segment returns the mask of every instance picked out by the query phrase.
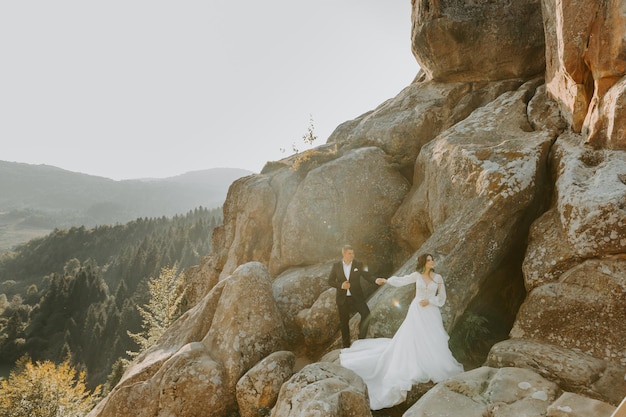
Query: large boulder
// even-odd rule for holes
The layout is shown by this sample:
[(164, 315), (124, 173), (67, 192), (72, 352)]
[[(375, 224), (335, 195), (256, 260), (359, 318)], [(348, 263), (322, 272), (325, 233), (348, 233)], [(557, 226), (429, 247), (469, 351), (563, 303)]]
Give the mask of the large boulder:
[(297, 316), (297, 321), (301, 329), (305, 344), (309, 346), (320, 346), (326, 343), (336, 334), (339, 329), (338, 310), (336, 302), (336, 288), (330, 288), (321, 294), (311, 308), (301, 310)]
[(594, 150), (577, 146), (578, 135), (570, 134), (560, 136), (553, 150), (555, 157), (554, 166), (558, 166), (556, 185), (557, 197), (556, 206), (559, 212), (560, 222), (564, 229), (567, 240), (574, 248), (576, 254), (583, 257), (592, 257), (626, 252), (626, 218), (624, 214), (626, 183), (626, 151)]
[[(511, 333), (511, 337), (538, 340), (571, 349), (580, 350), (594, 357), (626, 366), (626, 353), (623, 342), (626, 338), (626, 312), (623, 306), (626, 305), (626, 260), (621, 258), (588, 260), (572, 268), (561, 275), (558, 281), (544, 284), (533, 289), (521, 307)], [(626, 385), (621, 385), (620, 396), (626, 395)]]
[(196, 305), (203, 299), (214, 286), (218, 284), (218, 277), (213, 268), (215, 259), (212, 257), (205, 257), (200, 260), (199, 265), (193, 266), (186, 270), (182, 275), (182, 279), (177, 286), (175, 295), (181, 299), (181, 303), (178, 307), (180, 312), (184, 312)]
[[(213, 255), (217, 259), (215, 268), (221, 280), (228, 277), (238, 266), (251, 261), (268, 263), (272, 242), (272, 219), (277, 203), (277, 196), (269, 178), (258, 174), (238, 179), (231, 185), (223, 208), (224, 216), (224, 223), (214, 234), (212, 245)], [(220, 237), (217, 242), (215, 236)]]
[[(626, 394), (626, 382), (623, 377), (626, 370), (626, 353), (623, 348), (623, 342), (626, 338), (626, 312), (623, 307), (626, 302), (626, 217), (624, 213), (626, 186), (626, 152), (613, 150), (595, 150), (580, 146), (582, 136), (569, 132), (560, 136), (553, 147), (551, 164), (555, 181), (555, 197), (551, 208), (533, 224), (523, 265), (525, 287), (529, 292), (518, 313), (510, 334), (511, 340), (494, 346), (489, 356), (490, 364), (495, 365), (502, 357), (501, 366), (527, 366), (546, 371), (541, 374), (555, 381), (568, 390), (615, 404)], [(566, 358), (574, 356), (582, 367), (577, 369), (565, 365)]]
[(536, 287), (549, 282), (556, 282), (563, 273), (588, 258), (595, 258), (626, 252), (626, 218), (624, 214), (626, 183), (626, 152), (609, 150), (595, 150), (579, 146), (581, 139), (580, 135), (567, 133), (560, 136), (553, 147), (553, 159), (554, 175), (556, 179), (556, 203), (532, 225), (527, 252), (523, 266), (526, 287), (529, 291)]
[(270, 277), (265, 266), (255, 261), (241, 266), (231, 276), (230, 281), (224, 288), (213, 321), (215, 325), (211, 326), (202, 341), (207, 347), (212, 356), (224, 366), (227, 377), (226, 382), (228, 387), (233, 388), (242, 375), (264, 357), (285, 347), (286, 336), (281, 315), (273, 297)]
[(597, 400), (590, 399), (586, 397), (572, 393), (564, 392), (547, 410), (547, 417), (587, 417), (591, 416), (598, 417), (606, 416), (617, 417), (614, 413), (616, 410), (614, 406)]
[(338, 126), (328, 139), (328, 143), (335, 143), (340, 150), (354, 149), (371, 146), (379, 147), (389, 156), (391, 165), (398, 167), (399, 171), (408, 177), (412, 177), (415, 160), (422, 146), (430, 141), (444, 130), (467, 117), (475, 109), (490, 102), (506, 91), (516, 90), (523, 82), (519, 79), (508, 79), (497, 82), (467, 82), (445, 83), (425, 80), (425, 74), (421, 73), (413, 83), (401, 91), (398, 95), (359, 117)]
[(553, 149), (556, 184), (556, 198), (552, 208), (535, 222), (532, 228), (523, 268), (526, 287), (530, 293), (521, 310), (510, 336), (549, 342), (559, 346), (582, 350), (597, 357), (626, 365), (626, 354), (623, 350), (623, 342), (626, 338), (626, 318), (623, 306), (626, 301), (626, 265), (622, 255), (626, 252), (626, 218), (624, 212), (626, 185), (626, 153), (622, 151), (585, 149), (579, 146), (579, 135), (570, 134), (560, 136)]
[(559, 7), (559, 0), (543, 0), (543, 4), (546, 56), (546, 81), (548, 94), (558, 102), (564, 117), (575, 131), (580, 132), (593, 94), (593, 77), (585, 61), (585, 54), (594, 20), (600, 7), (601, 3), (594, 0), (573, 0), (569, 2), (568, 7)]
[(612, 83), (604, 95), (600, 95), (601, 88), (597, 88), (591, 103), (589, 111), (585, 120), (585, 124), (583, 128), (583, 134), (587, 135), (586, 142), (597, 148), (601, 148), (626, 150), (626, 136), (624, 133), (626, 130), (626, 78), (621, 78), (618, 82)]
[(561, 389), (613, 404), (618, 404), (624, 396), (626, 389), (626, 367), (611, 361), (600, 359), (576, 349), (561, 347), (554, 344), (529, 339), (513, 338), (497, 343), (492, 348), (484, 365), (494, 367), (511, 367), (531, 369), (545, 378), (558, 384)]
[(303, 417), (348, 417), (353, 416), (366, 417), (371, 415), (367, 393), (367, 385), (353, 372), (333, 363), (323, 362), (308, 365), (283, 384), (276, 405), (271, 413), (272, 417), (294, 416)]
[(102, 402), (90, 412), (89, 416), (147, 417), (176, 415), (219, 417), (236, 408), (235, 387), (241, 376), (266, 356), (284, 348), (286, 336), (279, 311), (274, 301), (267, 269), (261, 263), (250, 263), (241, 266), (227, 279), (215, 286), (199, 304), (186, 313), (172, 325), (155, 345), (142, 354), (132, 363), (120, 382)]
[(282, 384), (294, 374), (295, 356), (291, 351), (279, 351), (268, 356), (243, 375), (236, 385), (236, 394), (239, 412), (239, 417), (258, 417), (267, 416), (269, 412), (275, 404)]
[[(422, 146), (442, 131), (468, 116), (475, 109), (490, 102), (504, 92), (516, 89), (522, 83), (520, 79), (503, 80), (498, 82), (456, 83), (446, 84), (426, 81), (419, 79), (376, 109), (339, 126), (328, 139), (328, 144), (266, 165), (261, 174), (242, 178), (231, 185), (224, 207), (224, 225), (217, 228), (212, 237), (211, 271), (221, 279), (227, 278), (238, 265), (254, 260), (266, 263), (273, 277), (292, 267), (317, 263), (321, 260), (337, 257), (340, 246), (348, 239), (357, 248), (358, 256), (388, 269), (388, 260), (396, 249), (389, 239), (388, 228), (379, 226), (390, 217), (408, 189), (410, 183), (401, 177), (412, 178), (414, 161)], [(345, 193), (346, 186), (354, 189), (354, 193)], [(347, 184), (350, 178), (357, 180), (353, 186)], [(328, 216), (338, 223), (329, 225)], [(361, 219), (369, 219), (365, 228)], [(373, 229), (369, 227), (369, 221), (375, 221)], [(384, 152), (372, 149), (365, 151), (367, 147), (378, 148)], [(347, 183), (328, 186), (338, 181)]]
[(603, 2), (592, 0), (569, 0), (565, 6), (558, 0), (543, 0), (544, 27), (546, 40), (546, 79), (549, 94), (559, 103), (563, 115), (568, 121), (574, 132), (583, 132), (588, 135), (588, 141), (597, 146), (618, 149), (626, 149), (626, 142), (623, 133), (626, 121), (623, 116), (624, 86), (616, 86), (626, 73), (626, 31), (624, 2), (619, 0)]
[(284, 272), (274, 279), (272, 286), (273, 294), (277, 305), (282, 315), (289, 342), (295, 343), (303, 338), (302, 327), (297, 318), (299, 313), (303, 310), (309, 309), (316, 301), (320, 295), (329, 289), (328, 278), (331, 268), (331, 263), (323, 263), (314, 266), (290, 269)]
[[(450, 379), (437, 385), (423, 396), (402, 415), (406, 417), (434, 417), (456, 415), (467, 417), (479, 417), (490, 416), (507, 417), (530, 416), (537, 417), (546, 416), (559, 417), (563, 415), (578, 416), (610, 417), (616, 407), (596, 400), (582, 397), (569, 393), (563, 393), (557, 385), (534, 372), (526, 369), (510, 368), (495, 369), (488, 367), (481, 367)], [(567, 414), (560, 414), (556, 412), (569, 410)]]
[(280, 251), (272, 251), (272, 263), (280, 264), (279, 271), (290, 265), (308, 265), (317, 263), (322, 259), (339, 258), (341, 245), (351, 243), (355, 248), (358, 256), (369, 261), (371, 269), (380, 269), (390, 262), (393, 245), (387, 238), (389, 221), (409, 189), (408, 181), (387, 163), (385, 153), (378, 148), (370, 147), (351, 151), (340, 157), (308, 172), (292, 197), (281, 223), (281, 235), (274, 245), (280, 245)]
[[(541, 82), (537, 80), (526, 84), (517, 91), (503, 94), (491, 103), (475, 111), (466, 119), (441, 134), (423, 148), (417, 159), (413, 188), (393, 218), (392, 225), (396, 238), (408, 253), (429, 252), (435, 256), (439, 272), (443, 275), (448, 292), (448, 301), (442, 310), (448, 329), (483, 288), (491, 288), (487, 297), (507, 296), (507, 300), (485, 299), (482, 304), (505, 307), (521, 302), (524, 296), (519, 268), (529, 225), (545, 205), (546, 199), (547, 160), (551, 144), (558, 132), (558, 127), (535, 131), (529, 121), (528, 104)], [(415, 257), (407, 261), (415, 266)], [(515, 310), (505, 314), (514, 316)]]
[(545, 66), (544, 43), (541, 8), (541, 0), (501, 0), (462, 2), (450, 0), (413, 0), (412, 27), (412, 46), (413, 52), (422, 70), (426, 72), (428, 79), (445, 82), (472, 81), (488, 81), (517, 78), (527, 78), (543, 73)]

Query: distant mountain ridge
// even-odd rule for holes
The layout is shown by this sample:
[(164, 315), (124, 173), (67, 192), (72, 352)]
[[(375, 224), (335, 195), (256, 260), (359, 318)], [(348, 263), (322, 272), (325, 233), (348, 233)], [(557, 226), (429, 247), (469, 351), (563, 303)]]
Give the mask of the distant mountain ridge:
[[(236, 168), (215, 168), (185, 173), (177, 176), (160, 179), (152, 178), (117, 181), (107, 178), (69, 171), (49, 165), (34, 165), (23, 163), (0, 161), (0, 250), (8, 246), (4, 241), (13, 231), (30, 229), (51, 230), (57, 227), (84, 226), (89, 227), (105, 224), (122, 224), (140, 217), (155, 217), (180, 215), (197, 207), (215, 208), (223, 204), (230, 184), (237, 179), (253, 172)], [(13, 238), (8, 237), (9, 243), (15, 243)]]

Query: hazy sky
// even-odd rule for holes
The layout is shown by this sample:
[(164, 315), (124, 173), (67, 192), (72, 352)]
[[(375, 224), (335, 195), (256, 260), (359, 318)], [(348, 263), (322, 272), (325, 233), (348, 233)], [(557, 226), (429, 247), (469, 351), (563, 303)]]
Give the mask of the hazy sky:
[(236, 167), (258, 172), (267, 161), (289, 156), (293, 144), (304, 150), (302, 140), (312, 115), (318, 145), (323, 144), (338, 124), (355, 118), (395, 95), (412, 81), (419, 68), (410, 50), (411, 0), (268, 0), (264, 1), (190, 0), (101, 0), (0, 1), (0, 160), (59, 166), (64, 169), (117, 179), (174, 176), (185, 172), (216, 167)]

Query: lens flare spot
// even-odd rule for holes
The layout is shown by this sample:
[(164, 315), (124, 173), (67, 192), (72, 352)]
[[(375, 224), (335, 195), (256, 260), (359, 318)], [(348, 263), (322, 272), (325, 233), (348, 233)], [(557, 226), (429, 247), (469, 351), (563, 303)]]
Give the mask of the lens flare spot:
[(399, 300), (395, 299), (392, 302), (392, 306), (398, 308), (402, 307), (401, 306), (401, 304)]

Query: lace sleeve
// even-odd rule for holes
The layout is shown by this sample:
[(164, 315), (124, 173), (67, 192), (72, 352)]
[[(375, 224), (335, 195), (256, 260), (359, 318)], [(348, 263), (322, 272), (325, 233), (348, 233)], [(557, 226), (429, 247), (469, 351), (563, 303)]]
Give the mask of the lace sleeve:
[(445, 285), (442, 277), (438, 273), (434, 277), (434, 281), (437, 285), (437, 289), (435, 293), (429, 298), (429, 303), (435, 305), (439, 307), (443, 306), (446, 300), (446, 294)]
[(411, 284), (416, 282), (418, 272), (414, 272), (411, 274), (399, 277), (397, 276), (393, 276), (387, 279), (387, 283), (395, 287), (399, 287)]

